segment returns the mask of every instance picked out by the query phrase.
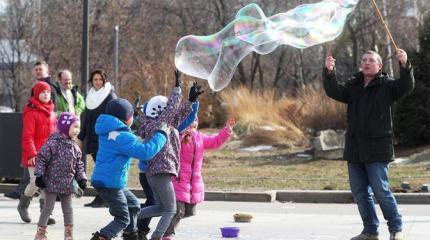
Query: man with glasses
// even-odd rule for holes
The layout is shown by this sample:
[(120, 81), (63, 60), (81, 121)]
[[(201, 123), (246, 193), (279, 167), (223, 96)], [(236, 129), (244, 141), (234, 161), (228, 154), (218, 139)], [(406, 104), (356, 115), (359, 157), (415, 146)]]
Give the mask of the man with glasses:
[(59, 72), (58, 75), (60, 90), (60, 94), (58, 94), (56, 101), (56, 111), (58, 116), (63, 112), (72, 112), (79, 117), (85, 108), (85, 100), (79, 92), (77, 86), (74, 86), (72, 80), (72, 74), (70, 70), (64, 69)]

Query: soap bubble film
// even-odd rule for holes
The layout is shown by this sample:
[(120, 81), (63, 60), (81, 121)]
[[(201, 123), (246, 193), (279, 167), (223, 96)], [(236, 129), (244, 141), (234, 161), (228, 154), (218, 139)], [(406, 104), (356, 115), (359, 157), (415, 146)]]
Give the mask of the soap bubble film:
[(282, 44), (302, 49), (333, 40), (340, 35), (348, 15), (353, 11), (359, 0), (326, 0), (312, 4), (306, 4), (300, 5), (286, 12), (267, 17), (257, 4), (250, 4), (240, 9), (233, 20), (220, 31), (212, 35), (206, 36), (189, 35), (181, 38), (177, 44), (175, 56), (175, 65), (182, 72), (188, 75), (207, 80), (211, 89), (218, 92), (229, 84), (236, 68), (242, 59), (252, 52), (260, 54), (269, 54)]

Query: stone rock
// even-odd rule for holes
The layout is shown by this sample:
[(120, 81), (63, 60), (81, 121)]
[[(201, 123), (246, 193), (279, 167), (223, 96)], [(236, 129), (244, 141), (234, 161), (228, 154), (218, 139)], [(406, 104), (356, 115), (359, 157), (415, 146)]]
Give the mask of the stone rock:
[(342, 159), (345, 142), (345, 130), (339, 130), (337, 131), (333, 130), (326, 130), (318, 132), (318, 136), (314, 138), (312, 142), (313, 143), (314, 155), (315, 159), (331, 159), (335, 160), (338, 159)]
[(402, 182), (401, 184), (401, 188), (404, 190), (411, 190), (411, 186), (410, 186), (409, 182)]

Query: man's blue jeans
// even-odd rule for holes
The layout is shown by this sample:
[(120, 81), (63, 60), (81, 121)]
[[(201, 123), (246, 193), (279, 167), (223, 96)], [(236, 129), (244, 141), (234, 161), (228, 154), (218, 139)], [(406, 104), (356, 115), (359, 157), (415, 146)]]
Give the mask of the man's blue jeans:
[(140, 205), (139, 201), (133, 193), (127, 189), (116, 189), (95, 187), (98, 194), (102, 199), (106, 201), (109, 207), (109, 211), (112, 216), (114, 216), (114, 220), (112, 221), (106, 226), (100, 230), (101, 234), (109, 238), (113, 238), (117, 236), (121, 231), (128, 232), (137, 232), (137, 216), (140, 211)]
[(397, 232), (402, 231), (402, 217), (398, 212), (396, 200), (390, 189), (388, 177), (388, 162), (376, 162), (374, 163), (348, 163), (348, 168), (350, 185), (353, 196), (357, 204), (363, 222), (364, 228), (363, 233), (377, 235), (378, 231), (379, 221), (376, 213), (375, 206), (371, 193), (373, 191), (375, 197), (380, 206), (384, 217), (387, 221), (388, 227), (390, 232)]

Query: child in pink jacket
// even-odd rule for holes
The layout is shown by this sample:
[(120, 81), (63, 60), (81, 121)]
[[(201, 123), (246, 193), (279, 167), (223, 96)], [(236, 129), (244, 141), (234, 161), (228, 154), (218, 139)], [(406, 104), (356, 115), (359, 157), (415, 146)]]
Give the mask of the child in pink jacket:
[(174, 234), (176, 226), (178, 225), (181, 219), (195, 215), (195, 210), (196, 204), (202, 202), (204, 199), (204, 184), (201, 171), (203, 163), (204, 150), (214, 149), (218, 148), (230, 138), (235, 121), (234, 119), (229, 119), (226, 123), (224, 128), (220, 130), (218, 134), (213, 136), (208, 136), (197, 130), (198, 121), (197, 120), (188, 127), (181, 135), (180, 160), (180, 169), (178, 177), (172, 177), (177, 203), (177, 211), (172, 221), (163, 238), (165, 240), (171, 239), (170, 236)]

